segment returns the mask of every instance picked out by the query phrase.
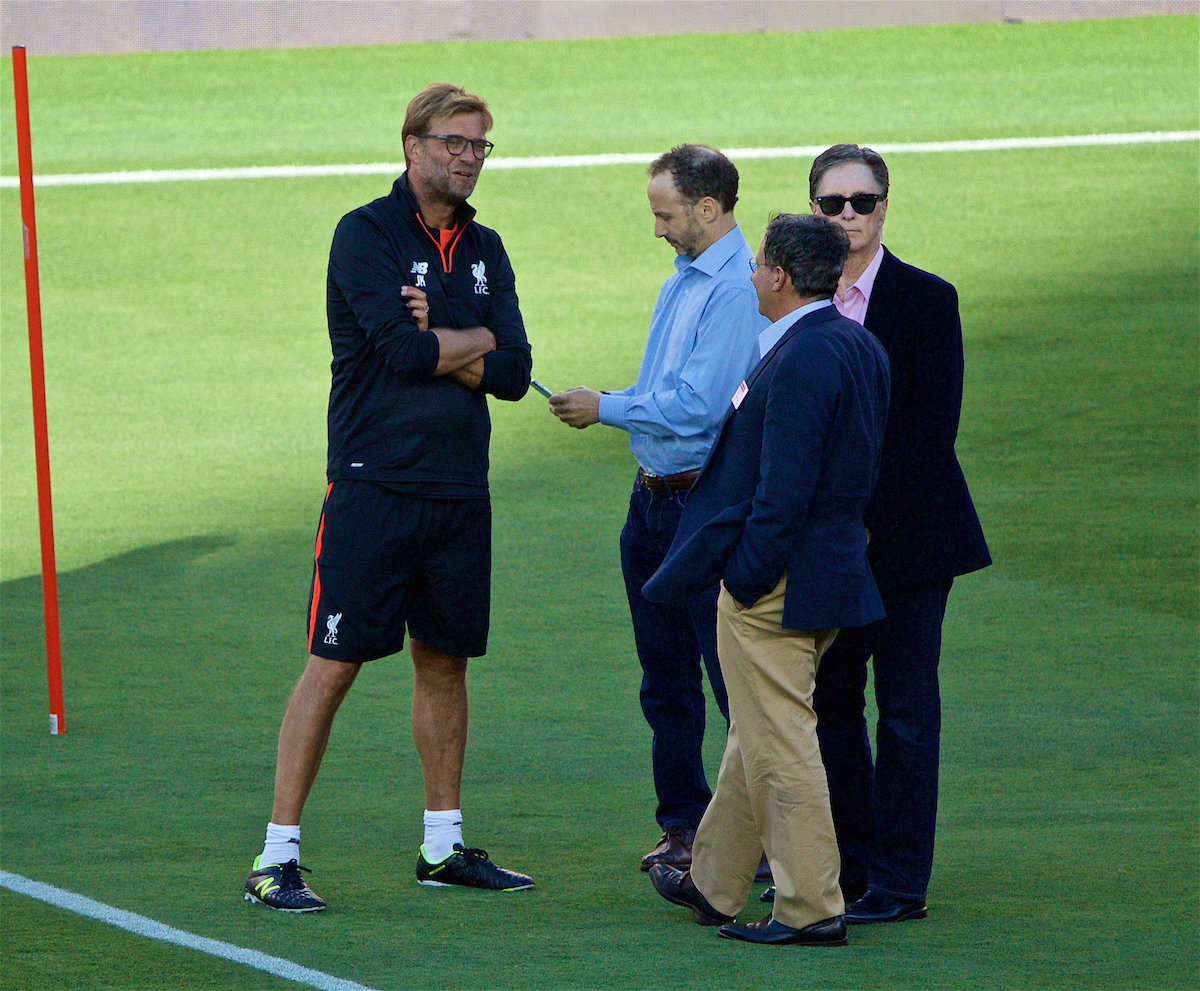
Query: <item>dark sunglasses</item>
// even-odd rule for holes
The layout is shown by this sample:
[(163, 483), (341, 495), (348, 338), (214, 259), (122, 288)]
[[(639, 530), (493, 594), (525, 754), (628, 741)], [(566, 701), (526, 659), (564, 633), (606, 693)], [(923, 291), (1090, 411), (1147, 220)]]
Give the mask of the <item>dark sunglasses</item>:
[(849, 202), (855, 214), (864, 216), (873, 213), (879, 200), (883, 199), (882, 194), (856, 193), (848, 197), (839, 195), (817, 196), (815, 200), (824, 215), (832, 217), (842, 213), (847, 202)]
[(494, 147), (493, 143), (485, 140), (470, 140), (460, 135), (448, 135), (426, 134), (417, 136), (423, 139), (438, 139), (444, 142), (448, 153), (452, 156), (462, 155), (469, 143), (474, 156), (478, 161), (484, 159), (490, 154)]

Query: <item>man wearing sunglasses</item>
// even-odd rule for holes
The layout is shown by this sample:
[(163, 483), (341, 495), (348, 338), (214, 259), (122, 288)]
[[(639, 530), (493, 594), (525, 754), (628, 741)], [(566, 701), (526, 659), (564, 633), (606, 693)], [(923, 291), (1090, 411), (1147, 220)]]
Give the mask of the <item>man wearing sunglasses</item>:
[[(313, 912), (327, 907), (299, 875), (299, 818), (319, 768), (333, 719), (363, 664), (401, 651), (407, 629), (414, 672), (412, 730), (425, 781), (424, 835), (415, 870), (420, 884), (518, 890), (534, 886), (529, 876), (497, 867), (484, 851), (463, 843), (460, 789), (467, 732), (466, 659), (485, 654), (489, 624), (491, 520), (487, 473), (490, 424), (486, 395), (518, 401), (530, 384), (531, 354), (518, 306), (513, 271), (498, 234), (476, 222), (468, 201), (492, 146), (485, 138), (493, 120), (484, 100), (450, 84), (432, 84), (410, 102), (401, 133), (407, 168), (389, 194), (343, 216), (333, 238), (328, 267), (327, 312), (333, 357), (328, 416), (327, 492), (319, 524), (308, 612), (308, 662), (285, 714), (279, 737), (273, 811), (264, 846), (245, 884), (245, 898), (286, 912)], [(392, 851), (376, 851), (368, 861), (392, 860)]]
[[(868, 555), (888, 616), (864, 627), (843, 629), (822, 660), (817, 677), (814, 704), (841, 856), (841, 881), (848, 923), (887, 922), (923, 917), (934, 848), (941, 716), (938, 677), (942, 621), (953, 578), (991, 564), (984, 536), (954, 450), (963, 388), (963, 346), (956, 290), (949, 283), (897, 259), (880, 243), (888, 205), (889, 175), (881, 155), (868, 148), (848, 144), (831, 147), (815, 159), (810, 174), (811, 212), (830, 218), (847, 232), (851, 246), (834, 301), (840, 313), (865, 325), (882, 343), (890, 358), (891, 398), (877, 486), (863, 516), (871, 538)], [(872, 660), (879, 716), (874, 767), (864, 713), (868, 658)]]

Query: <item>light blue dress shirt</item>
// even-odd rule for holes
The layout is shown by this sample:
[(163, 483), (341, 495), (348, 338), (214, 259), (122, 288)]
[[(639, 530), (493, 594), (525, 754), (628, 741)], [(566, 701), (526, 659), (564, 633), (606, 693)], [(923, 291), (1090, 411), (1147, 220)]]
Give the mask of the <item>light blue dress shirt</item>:
[(804, 316), (811, 312), (833, 305), (832, 300), (822, 299), (805, 305), (787, 314), (761, 332), (758, 337), (758, 350), (760, 359), (766, 355), (790, 328)]
[(651, 319), (648, 340), (636, 384), (621, 391), (600, 395), (599, 421), (630, 432), (630, 449), (637, 463), (647, 473), (664, 476), (701, 468), (736, 388), (759, 360), (758, 337), (769, 322), (758, 313), (757, 295), (750, 280), (750, 250), (739, 227), (735, 227), (693, 260), (681, 255), (675, 259), (676, 272), (663, 285)]

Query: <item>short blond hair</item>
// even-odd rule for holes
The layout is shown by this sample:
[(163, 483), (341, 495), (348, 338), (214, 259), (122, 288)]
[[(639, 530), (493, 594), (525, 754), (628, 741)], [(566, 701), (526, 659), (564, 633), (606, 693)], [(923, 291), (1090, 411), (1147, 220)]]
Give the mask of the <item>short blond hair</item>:
[(402, 129), (402, 145), (406, 143), (407, 137), (411, 135), (420, 136), (426, 133), (430, 123), (435, 117), (450, 117), (463, 114), (478, 113), (483, 117), (486, 131), (493, 127), (493, 117), (485, 101), (480, 97), (467, 91), (462, 87), (449, 83), (434, 83), (429, 85), (412, 99), (408, 105)]

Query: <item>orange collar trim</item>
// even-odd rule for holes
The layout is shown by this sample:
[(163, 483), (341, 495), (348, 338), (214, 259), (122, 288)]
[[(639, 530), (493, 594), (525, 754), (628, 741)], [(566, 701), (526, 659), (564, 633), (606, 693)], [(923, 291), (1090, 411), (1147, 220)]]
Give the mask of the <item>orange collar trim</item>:
[(437, 235), (426, 225), (419, 211), (415, 214), (421, 226), (437, 247), (442, 261), (443, 271), (447, 274), (452, 273), (452, 262), (453, 252), (457, 242), (467, 225), (458, 226), (449, 230), (438, 230)]

